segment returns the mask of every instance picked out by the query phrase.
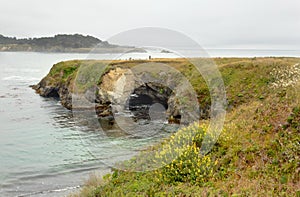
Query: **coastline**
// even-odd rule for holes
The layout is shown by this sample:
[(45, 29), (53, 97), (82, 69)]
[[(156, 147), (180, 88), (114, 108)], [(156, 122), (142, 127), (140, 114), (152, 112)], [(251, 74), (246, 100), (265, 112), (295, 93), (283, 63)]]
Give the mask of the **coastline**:
[[(293, 100), (292, 95), (296, 93), (291, 86), (285, 87), (278, 86), (278, 89), (273, 89), (273, 84), (280, 76), (271, 79), (270, 73), (273, 73), (273, 69), (284, 68), (291, 68), (299, 62), (299, 58), (214, 58), (223, 75), (227, 90), (228, 100), (230, 107), (228, 113), (229, 119), (233, 124), (226, 124), (225, 128), (230, 131), (233, 131), (233, 136), (229, 135), (229, 140), (234, 137), (237, 141), (227, 141), (223, 137), (216, 148), (225, 150), (225, 157), (222, 155), (224, 152), (213, 152), (219, 159), (220, 164), (216, 166), (226, 166), (225, 162), (226, 158), (236, 159), (232, 154), (241, 151), (240, 144), (244, 144), (244, 140), (250, 140), (249, 136), (251, 136), (252, 143), (246, 141), (246, 147), (241, 149), (244, 151), (242, 157), (238, 157), (243, 161), (250, 162), (243, 157), (254, 157), (254, 161), (259, 161), (259, 155), (254, 151), (262, 149), (270, 152), (271, 142), (267, 139), (280, 139), (276, 134), (288, 131), (295, 140), (298, 140), (294, 134), (293, 120), (289, 124), (288, 116), (294, 117), (292, 108), (295, 108), (298, 102)], [(104, 188), (108, 188), (122, 192), (131, 192), (135, 194), (135, 189), (142, 193), (147, 191), (152, 188), (144, 187), (144, 183), (148, 184), (147, 179), (151, 180), (151, 177), (156, 177), (156, 174), (149, 173), (143, 174), (146, 178), (142, 180), (139, 179), (140, 174), (119, 172), (116, 177), (107, 179), (105, 184), (100, 181), (98, 186), (91, 189), (91, 193)], [(185, 189), (184, 192), (189, 192), (195, 189), (204, 192), (203, 188), (212, 192), (219, 192), (219, 188), (229, 193), (234, 191), (224, 188), (227, 184), (232, 184), (234, 175), (230, 170), (231, 168), (226, 169), (226, 175), (232, 178), (225, 182), (225, 186), (221, 185), (222, 179), (215, 181), (207, 176), (208, 179), (213, 182), (211, 187), (190, 185), (191, 181), (178, 182), (175, 184), (183, 184), (181, 189)], [(67, 113), (71, 113), (67, 110), (63, 110), (58, 117), (55, 111), (48, 111), (47, 108), (42, 108), (40, 114), (44, 111), (50, 115), (56, 117), (52, 122), (49, 129), (53, 131), (53, 125), (57, 125)], [(51, 105), (60, 105), (60, 103), (49, 98), (40, 98), (33, 94), (28, 98), (33, 98), (34, 103), (45, 107), (46, 104)], [(180, 193), (180, 189), (165, 183), (157, 183), (163, 187), (152, 186), (154, 191), (159, 193), (159, 190), (170, 191), (171, 188)], [(247, 165), (240, 164), (236, 167), (234, 162), (232, 169), (243, 167), (244, 171), (240, 171), (246, 176), (250, 169)], [(279, 180), (277, 174), (268, 173), (266, 178), (270, 183), (275, 180)], [(194, 85), (202, 95), (206, 87), (199, 85), (199, 81), (193, 81)], [(123, 179), (127, 181), (114, 186), (108, 185), (113, 181), (119, 181)], [(289, 191), (295, 193), (296, 187), (283, 186)], [(288, 183), (293, 183), (294, 178), (290, 176), (291, 172), (289, 170), (288, 175)], [(266, 110), (272, 103), (276, 103), (275, 107), (270, 111)], [(142, 187), (139, 189), (134, 186), (136, 181), (140, 182)], [(220, 176), (218, 168), (214, 168), (215, 175)], [(125, 62), (123, 66), (138, 60), (129, 61), (121, 60)], [(288, 146), (290, 142), (283, 137), (283, 142)], [(164, 60), (165, 63), (175, 61), (169, 58)], [(261, 148), (252, 150), (253, 144)], [(88, 187), (81, 180), (83, 187), (78, 190)], [(47, 130), (42, 132), (38, 131), (38, 136), (48, 131)], [(243, 193), (237, 187), (237, 194)], [(67, 144), (77, 139), (74, 138), (67, 142)], [(281, 147), (278, 143), (271, 146)], [(280, 152), (273, 153), (281, 157)], [(182, 69), (181, 72), (187, 72), (187, 69)], [(71, 136), (67, 136), (60, 139), (67, 139)], [(36, 67), (31, 71), (36, 73)], [(55, 80), (59, 81), (60, 74)], [(67, 134), (69, 130), (62, 130)], [(271, 114), (280, 114), (276, 117)], [(268, 117), (268, 120), (264, 120), (263, 117)], [(164, 177), (166, 172), (161, 171)], [(29, 88), (23, 90), (30, 92)], [(67, 123), (62, 123), (62, 128)], [(180, 64), (176, 68), (181, 69)], [(266, 139), (264, 143), (260, 139)], [(274, 167), (268, 163), (270, 168)], [(270, 159), (273, 156), (266, 156)], [(251, 181), (250, 178), (244, 181)], [(64, 61), (61, 65), (66, 65)], [(8, 68), (7, 72), (12, 72)], [(295, 94), (293, 98), (298, 98)], [(246, 128), (240, 130), (236, 128)], [(61, 150), (58, 146), (56, 150)], [(261, 112), (263, 115), (256, 114)], [(285, 165), (284, 161), (280, 164)], [(4, 96), (8, 98), (9, 94)], [(266, 188), (270, 186), (265, 184)], [(115, 174), (114, 170), (111, 174)], [(155, 59), (152, 61), (159, 61)], [(85, 60), (78, 60), (83, 62)], [(206, 96), (202, 98), (205, 100)]]
[[(79, 194), (73, 194), (74, 196), (123, 195), (128, 194), (155, 195), (204, 195), (208, 193), (216, 195), (225, 195), (234, 194), (239, 195), (248, 194), (252, 195), (258, 192), (253, 186), (257, 180), (250, 177), (260, 177), (264, 172), (263, 185), (258, 193), (271, 195), (280, 193), (298, 195), (299, 191), (297, 184), (298, 177), (297, 172), (297, 163), (299, 159), (297, 155), (298, 148), (291, 150), (292, 166), (289, 170), (285, 170), (283, 166), (290, 165), (281, 150), (286, 150), (286, 146), (296, 146), (300, 139), (298, 135), (300, 112), (300, 100), (293, 100), (300, 97), (297, 91), (300, 84), (299, 58), (250, 58), (246, 59), (232, 58), (215, 58), (225, 81), (228, 102), (227, 117), (229, 121), (225, 123), (223, 132), (213, 150), (203, 157), (198, 156), (200, 148), (198, 141), (202, 141), (203, 133), (207, 128), (207, 121), (201, 121), (193, 126), (185, 127), (173, 134), (168, 138), (156, 144), (139, 155), (121, 164), (133, 169), (144, 166), (158, 159), (164, 159), (164, 155), (173, 152), (172, 144), (178, 140), (187, 137), (186, 132), (191, 130), (201, 132), (195, 135), (192, 141), (194, 145), (181, 147), (184, 154), (169, 163), (165, 163), (161, 168), (150, 171), (130, 171), (115, 168), (110, 176), (106, 176), (99, 180), (97, 187), (86, 185)], [(279, 171), (270, 170), (278, 167), (278, 163), (268, 162), (275, 158), (280, 158), (280, 166)], [(150, 152), (157, 149), (159, 150), (155, 159), (149, 157)], [(237, 180), (235, 170), (239, 168), (242, 175)], [(294, 73), (293, 79), (281, 73)], [(261, 156), (261, 150), (265, 150), (268, 153)], [(171, 148), (164, 147), (163, 144), (170, 144)], [(268, 158), (261, 162), (261, 157)], [(275, 143), (279, 139), (282, 143)], [(201, 169), (200, 172), (194, 169)], [(204, 164), (208, 168), (203, 168)]]

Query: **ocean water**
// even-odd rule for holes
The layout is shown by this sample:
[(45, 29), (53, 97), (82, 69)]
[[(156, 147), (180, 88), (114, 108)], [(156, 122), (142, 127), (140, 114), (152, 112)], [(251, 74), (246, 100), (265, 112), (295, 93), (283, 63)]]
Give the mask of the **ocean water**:
[[(88, 128), (78, 125), (74, 119), (72, 112), (62, 107), (57, 99), (43, 98), (36, 94), (29, 86), (38, 83), (49, 71), (53, 64), (63, 60), (78, 59), (85, 59), (88, 54), (57, 54), (35, 53), (6, 53), (0, 53), (0, 66), (1, 70), (0, 75), (0, 131), (0, 196), (60, 196), (61, 192), (65, 193), (80, 186), (90, 173), (94, 171), (107, 172), (109, 168), (115, 161), (119, 161), (131, 157), (132, 151), (136, 148), (137, 150), (147, 144), (149, 140), (145, 141), (132, 139), (125, 137), (115, 137), (98, 132), (93, 128)], [(115, 58), (115, 55), (104, 54), (98, 58), (107, 59)]]
[[(76, 128), (72, 119), (72, 113), (60, 106), (59, 101), (51, 99), (46, 99), (37, 95), (29, 86), (36, 83), (47, 74), (52, 65), (58, 61), (72, 59), (83, 59), (87, 56), (84, 54), (54, 54), (32, 53), (0, 53), (0, 80), (1, 84), (0, 89), (0, 196), (41, 195), (51, 191), (75, 187), (79, 185), (79, 178), (75, 174), (80, 173), (86, 170), (104, 167), (97, 164), (89, 154), (81, 140), (80, 129)], [(94, 137), (92, 133), (91, 134), (85, 133)]]
[[(150, 139), (136, 139), (123, 136), (104, 134), (92, 128), (77, 124), (72, 112), (62, 107), (57, 99), (43, 98), (36, 94), (29, 86), (38, 83), (49, 71), (53, 64), (65, 60), (90, 58), (89, 54), (58, 54), (14, 52), (1, 52), (0, 57), (0, 151), (0, 196), (61, 196), (81, 186), (90, 173), (95, 171), (104, 173), (109, 171), (109, 167), (115, 162), (130, 158), (141, 149), (165, 136), (164, 134), (158, 135)], [(299, 56), (299, 51), (236, 51), (212, 50), (207, 52), (212, 56), (247, 56), (251, 57), (268, 56)], [(113, 54), (101, 54), (96, 57), (102, 59), (128, 58), (130, 56), (124, 56)], [(171, 54), (153, 53), (151, 57), (177, 57)], [(135, 54), (135, 58), (147, 58), (149, 54)], [(191, 57), (194, 51), (190, 51)], [(155, 128), (149, 126), (149, 130)], [(111, 133), (118, 133), (117, 130)]]

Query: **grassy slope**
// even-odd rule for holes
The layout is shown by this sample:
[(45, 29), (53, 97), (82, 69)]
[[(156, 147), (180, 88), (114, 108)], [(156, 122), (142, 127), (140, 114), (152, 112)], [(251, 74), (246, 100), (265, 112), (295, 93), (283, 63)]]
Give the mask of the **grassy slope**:
[[(228, 108), (224, 131), (211, 152), (203, 158), (195, 153), (199, 150), (206, 127), (206, 121), (202, 121), (200, 126), (196, 125), (177, 132), (172, 139), (166, 139), (162, 144), (158, 144), (148, 150), (159, 149), (164, 144), (170, 144), (179, 139), (178, 136), (187, 137), (186, 132), (193, 130), (197, 134), (192, 138), (193, 143), (185, 147), (181, 147), (183, 155), (174, 160), (163, 168), (154, 171), (144, 172), (126, 172), (115, 170), (112, 175), (108, 175), (100, 179), (91, 180), (78, 196), (190, 196), (215, 195), (268, 196), (272, 195), (289, 196), (300, 196), (300, 130), (299, 126), (300, 114), (300, 101), (299, 84), (288, 84), (290, 80), (299, 78), (300, 74), (299, 67), (291, 67), (300, 62), (300, 59), (292, 58), (255, 58), (251, 59), (227, 58), (216, 58), (215, 61), (218, 65), (222, 74), (226, 88), (228, 101)], [(166, 60), (167, 63), (182, 71), (188, 77), (193, 76), (190, 80), (199, 96), (200, 104), (209, 103), (208, 92), (201, 78), (193, 75), (193, 68), (189, 68), (186, 62), (179, 60)], [(147, 151), (139, 157), (133, 159), (126, 164), (144, 165), (147, 159), (143, 159)], [(160, 159), (170, 150), (167, 148), (159, 151)], [(131, 63), (121, 61), (114, 64), (129, 67)]]

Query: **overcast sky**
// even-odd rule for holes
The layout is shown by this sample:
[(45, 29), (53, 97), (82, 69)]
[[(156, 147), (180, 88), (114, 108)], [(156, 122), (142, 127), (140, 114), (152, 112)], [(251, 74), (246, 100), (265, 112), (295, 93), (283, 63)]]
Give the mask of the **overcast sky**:
[(59, 33), (80, 33), (86, 35), (92, 35), (105, 40), (116, 34), (128, 30), (141, 27), (159, 27), (168, 28), (185, 34), (193, 39), (206, 48), (250, 48), (283, 49), (300, 49), (300, 0), (200, 0), (109, 0), (15, 0), (0, 0), (0, 33), (6, 36), (27, 37), (31, 37), (52, 36)]

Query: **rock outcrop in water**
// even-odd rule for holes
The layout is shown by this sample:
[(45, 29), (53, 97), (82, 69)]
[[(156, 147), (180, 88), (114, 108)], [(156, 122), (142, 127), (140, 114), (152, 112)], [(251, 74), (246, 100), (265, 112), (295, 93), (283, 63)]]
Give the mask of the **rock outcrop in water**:
[[(165, 119), (174, 122), (187, 122), (192, 119), (199, 119), (198, 106), (198, 102), (197, 97), (192, 87), (178, 71), (169, 67), (164, 64), (157, 66), (161, 62), (147, 61), (122, 61), (111, 63), (104, 69), (102, 68), (108, 62), (90, 61), (74, 61), (62, 62), (54, 65), (49, 74), (36, 85), (32, 86), (38, 94), (44, 97), (51, 97), (60, 99), (62, 105), (68, 109), (85, 108), (83, 104), (74, 103), (71, 97), (82, 98), (86, 101), (93, 104), (96, 112), (99, 117), (114, 117), (114, 114), (128, 112), (132, 113), (135, 119), (150, 119), (156, 117), (150, 117), (149, 111), (154, 104), (158, 104), (163, 111), (161, 113), (165, 114)], [(100, 67), (104, 71), (97, 73)], [(87, 68), (83, 73), (82, 69), (84, 66)]]

